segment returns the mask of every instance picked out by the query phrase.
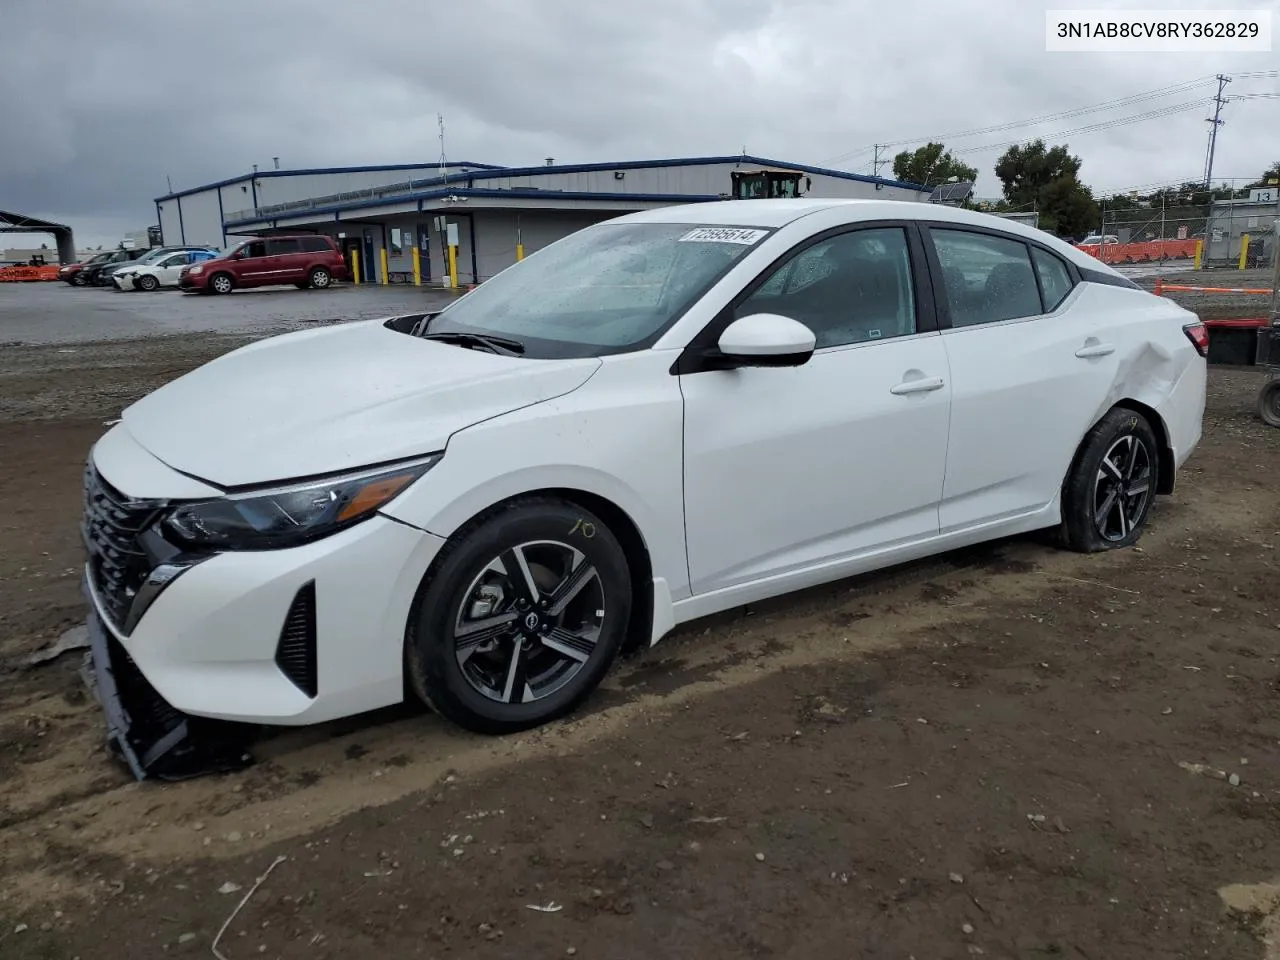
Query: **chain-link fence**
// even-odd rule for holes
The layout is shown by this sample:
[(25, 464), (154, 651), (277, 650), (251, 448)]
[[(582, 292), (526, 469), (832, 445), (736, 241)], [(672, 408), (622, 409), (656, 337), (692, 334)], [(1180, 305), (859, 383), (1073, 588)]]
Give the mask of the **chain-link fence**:
[(1199, 259), (1204, 266), (1267, 266), (1272, 262), (1276, 240), (1276, 224), (1280, 219), (1280, 185), (1257, 185), (1257, 181), (1229, 180), (1216, 183), (1212, 190), (1193, 188), (1165, 188), (1143, 196), (1136, 194), (1110, 196), (1100, 203), (1102, 214), (1098, 232), (1104, 239), (1092, 253), (1111, 263)]

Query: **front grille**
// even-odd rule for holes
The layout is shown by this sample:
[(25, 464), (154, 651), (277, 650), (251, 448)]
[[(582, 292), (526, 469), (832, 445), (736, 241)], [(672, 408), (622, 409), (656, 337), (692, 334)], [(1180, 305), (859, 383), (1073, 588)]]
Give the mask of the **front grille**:
[(169, 704), (149, 682), (120, 642), (113, 637), (108, 637), (107, 642), (113, 676), (117, 692), (130, 724), (130, 737), (139, 744), (152, 745), (170, 733), (184, 721), (185, 715)]
[(315, 582), (310, 580), (297, 593), (288, 611), (279, 639), (275, 658), (278, 666), (288, 679), (310, 698), (314, 698), (318, 690), (318, 676), (316, 627)]
[(160, 510), (158, 503), (133, 501), (106, 483), (90, 462), (85, 471), (82, 533), (88, 555), (90, 578), (107, 616), (115, 627), (123, 633), (127, 633), (129, 612), (135, 595), (149, 574), (151, 565), (139, 541), (140, 535), (157, 520)]

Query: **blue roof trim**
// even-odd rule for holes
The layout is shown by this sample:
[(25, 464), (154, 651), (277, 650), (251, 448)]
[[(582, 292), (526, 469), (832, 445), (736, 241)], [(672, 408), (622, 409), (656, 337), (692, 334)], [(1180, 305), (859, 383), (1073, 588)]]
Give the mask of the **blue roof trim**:
[(734, 155), (690, 158), (673, 158), (612, 163), (596, 163), (502, 168), (474, 174), (470, 178), (476, 180), (506, 177), (638, 169), (648, 169), (664, 167), (701, 166), (723, 164), (776, 167), (812, 174), (896, 187), (921, 192), (928, 189), (921, 185), (844, 171), (776, 160), (749, 155)]
[[(262, 171), (247, 174), (171, 193), (154, 199), (156, 203), (247, 182), (251, 180), (273, 177), (302, 176), (307, 175), (396, 171), (394, 170), (439, 169), (439, 163), (413, 163), (409, 164), (398, 164), (338, 167), (308, 168)], [(505, 169), (499, 165), (461, 161), (445, 163), (446, 168), (470, 167), (477, 170), (494, 171)]]
[[(554, 174), (562, 174), (723, 164), (780, 167), (810, 174), (888, 186), (920, 192), (929, 189), (922, 185), (834, 169), (781, 161), (749, 155), (675, 158), (620, 162), (510, 167), (483, 163), (459, 162), (446, 163), (447, 168), (470, 167), (475, 173), (447, 175), (444, 182), (465, 178), (475, 180)], [(181, 191), (157, 198), (157, 202), (245, 182), (256, 178), (321, 174), (375, 172), (397, 170), (438, 169), (438, 165), (425, 163), (350, 167), (338, 167), (264, 171)], [(428, 182), (441, 182), (441, 177), (427, 178)]]
[(594, 201), (617, 201), (671, 203), (716, 202), (724, 199), (719, 195), (656, 194), (509, 189), (459, 188), (434, 190), (391, 198), (296, 211), (283, 211), (274, 216), (228, 221), (223, 225), (228, 229), (253, 224), (272, 223), (281, 220), (316, 219), (343, 211), (417, 203), (420, 212), (422, 201), (452, 196), (465, 196), (481, 198), (522, 199), (560, 199)]

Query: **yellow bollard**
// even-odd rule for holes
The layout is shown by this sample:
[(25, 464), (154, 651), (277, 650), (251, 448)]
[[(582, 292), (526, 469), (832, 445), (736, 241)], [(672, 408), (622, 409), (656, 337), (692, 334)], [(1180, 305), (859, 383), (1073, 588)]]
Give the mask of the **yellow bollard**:
[(421, 284), (421, 272), (420, 249), (415, 245), (412, 250), (412, 259), (414, 284), (420, 286)]
[(1203, 249), (1204, 241), (1201, 239), (1197, 239), (1195, 243), (1194, 254), (1194, 269), (1198, 271), (1201, 269), (1203, 254)]
[(360, 255), (358, 250), (352, 248), (351, 253), (352, 279), (353, 283), (357, 285), (361, 283), (360, 262)]
[(380, 248), (381, 272), (380, 283), (385, 285), (389, 282), (388, 261), (388, 257), (386, 247)]
[(523, 260), (524, 256), (524, 245), (521, 243), (516, 245), (516, 258), (517, 262)]
[(1246, 269), (1248, 247), (1250, 242), (1250, 235), (1246, 233), (1242, 235), (1242, 242), (1237, 269), (1242, 270)]
[(454, 289), (458, 287), (457, 262), (457, 245), (450, 245), (448, 258), (449, 264), (449, 286)]

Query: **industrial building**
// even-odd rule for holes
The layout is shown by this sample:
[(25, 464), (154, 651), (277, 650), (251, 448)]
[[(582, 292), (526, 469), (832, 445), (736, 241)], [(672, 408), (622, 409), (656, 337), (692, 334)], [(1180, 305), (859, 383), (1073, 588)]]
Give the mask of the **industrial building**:
[[(1205, 234), (1207, 240), (1205, 257), (1208, 262), (1238, 262), (1243, 247), (1247, 256), (1250, 250), (1266, 264), (1271, 262), (1267, 244), (1275, 242), (1274, 237), (1280, 230), (1280, 187), (1251, 188), (1248, 198), (1213, 200)], [(1249, 247), (1245, 248), (1245, 235), (1250, 237)]]
[(377, 282), (414, 280), (414, 246), (419, 250), (418, 275), (422, 283), (449, 283), (447, 240), (456, 238), (456, 282), (461, 286), (483, 281), (525, 255), (590, 224), (631, 212), (667, 205), (728, 199), (735, 194), (754, 196), (760, 183), (775, 195), (789, 195), (787, 184), (810, 197), (928, 200), (930, 192), (926, 187), (882, 178), (743, 155), (605, 163), (508, 167), (466, 162), (261, 171), (170, 194), (154, 200), (164, 244), (210, 244), (225, 248), (244, 238), (279, 233), (324, 233), (336, 239), (349, 260), (358, 260), (363, 280)]

